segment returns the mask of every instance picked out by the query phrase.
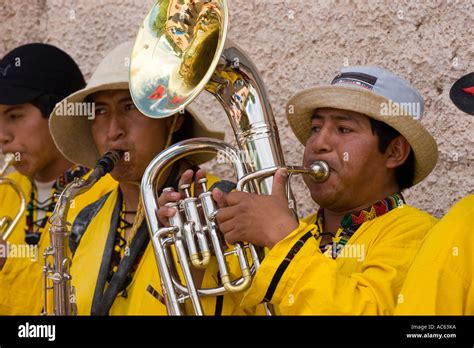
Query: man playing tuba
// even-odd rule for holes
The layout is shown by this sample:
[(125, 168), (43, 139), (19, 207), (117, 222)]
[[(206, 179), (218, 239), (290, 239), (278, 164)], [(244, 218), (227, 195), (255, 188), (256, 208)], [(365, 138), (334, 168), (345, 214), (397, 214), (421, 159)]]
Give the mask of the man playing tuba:
[[(268, 248), (268, 252), (243, 299), (242, 306), (247, 309), (259, 303), (273, 304), (277, 314), (393, 315), (404, 278), (427, 232), (437, 222), (433, 217), (406, 204), (401, 192), (424, 179), (435, 166), (437, 159), (437, 144), (419, 121), (423, 111), (423, 100), (417, 91), (404, 80), (390, 72), (376, 67), (345, 67), (329, 86), (319, 86), (298, 93), (288, 101), (287, 117), (290, 125), (305, 149), (303, 162), (306, 167), (318, 159), (329, 163), (330, 175), (325, 182), (315, 182), (308, 176), (304, 178), (314, 202), (320, 206), (318, 212), (298, 222), (288, 207), (285, 189), (287, 174), (283, 169), (275, 173), (272, 196), (264, 196), (241, 192), (225, 194), (216, 189), (212, 193), (220, 208), (216, 218), (228, 243), (243, 241)], [(386, 114), (386, 107), (394, 102), (405, 107)], [(163, 208), (160, 214), (167, 216)]]
[[(85, 89), (66, 97), (67, 102), (92, 102), (95, 106), (95, 117), (90, 120), (73, 117), (66, 118), (60, 117), (53, 111), (50, 123), (52, 135), (61, 152), (73, 162), (90, 165), (97, 161), (99, 154), (108, 150), (121, 150), (125, 154), (117, 163), (110, 175), (119, 182), (119, 186), (82, 210), (74, 222), (71, 241), (75, 252), (71, 266), (72, 283), (76, 291), (78, 314), (89, 315), (166, 315), (167, 311), (163, 301), (160, 280), (140, 197), (140, 183), (147, 165), (161, 151), (174, 143), (191, 137), (204, 136), (223, 139), (223, 133), (209, 127), (206, 119), (187, 107), (184, 113), (177, 113), (169, 117), (158, 119), (148, 118), (136, 108), (130, 96), (128, 66), (124, 63), (132, 52), (132, 44), (128, 42), (120, 45), (110, 52), (98, 66)], [(174, 188), (174, 196), (182, 197), (178, 191), (181, 184), (190, 181), (195, 173), (197, 180), (204, 177), (203, 171), (196, 166), (210, 160), (214, 156), (201, 154), (177, 161), (164, 176), (157, 190), (167, 187)], [(203, 299), (205, 315), (231, 314), (239, 311), (237, 302), (230, 297), (225, 298), (221, 296)], [(215, 286), (217, 269), (215, 264), (206, 273), (198, 272), (194, 274), (196, 282), (206, 287)], [(218, 182), (217, 178), (207, 174), (208, 186)]]

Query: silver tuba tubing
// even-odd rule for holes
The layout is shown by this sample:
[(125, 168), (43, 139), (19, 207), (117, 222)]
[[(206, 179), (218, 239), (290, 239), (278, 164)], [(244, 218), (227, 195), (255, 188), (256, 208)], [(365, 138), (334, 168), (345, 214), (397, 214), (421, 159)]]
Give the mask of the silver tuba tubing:
[[(239, 183), (237, 188), (242, 191), (248, 191), (252, 188), (248, 184), (260, 176), (256, 173), (246, 174), (244, 165), (236, 149), (224, 142), (216, 139), (206, 138), (195, 138), (180, 142), (166, 149), (153, 159), (145, 171), (142, 181), (141, 190), (154, 252), (162, 284), (163, 294), (169, 315), (182, 315), (184, 311), (184, 300), (191, 299), (196, 315), (203, 315), (202, 305), (200, 301), (200, 297), (216, 296), (231, 292), (237, 292), (245, 290), (250, 284), (253, 275), (260, 263), (259, 254), (252, 244), (236, 243), (233, 250), (227, 252), (223, 250), (218, 228), (215, 219), (217, 209), (209, 191), (204, 185), (203, 192), (199, 198), (206, 222), (203, 231), (207, 233), (212, 243), (214, 254), (216, 256), (219, 269), (221, 286), (213, 288), (197, 288), (193, 279), (191, 269), (188, 263), (188, 256), (191, 252), (186, 246), (190, 244), (187, 239), (194, 239), (193, 233), (182, 233), (187, 228), (180, 215), (180, 206), (176, 203), (168, 203), (169, 206), (176, 208), (177, 212), (169, 221), (171, 227), (163, 227), (157, 218), (158, 204), (158, 196), (155, 184), (160, 181), (161, 175), (175, 162), (184, 157), (197, 153), (207, 152), (225, 154), (233, 165)], [(321, 176), (326, 164), (317, 162), (310, 169), (302, 167), (286, 167), (290, 173), (301, 173)], [(228, 264), (226, 258), (235, 254), (240, 265), (241, 277), (231, 280)], [(182, 270), (186, 285), (182, 284), (172, 256), (171, 246), (175, 247), (178, 260)], [(271, 176), (279, 167), (273, 167), (263, 171), (260, 177)], [(245, 249), (250, 249), (251, 264), (247, 258)], [(198, 184), (205, 185), (207, 181), (201, 180)]]
[[(220, 140), (207, 138), (195, 138), (178, 143), (164, 150), (149, 164), (143, 176), (141, 190), (149, 229), (161, 280), (163, 287), (163, 294), (168, 311), (170, 315), (181, 315), (184, 311), (183, 306), (186, 299), (191, 298), (197, 316), (203, 314), (202, 306), (199, 299), (200, 296), (217, 296), (226, 292), (226, 286), (208, 289), (196, 289), (195, 285), (187, 259), (186, 237), (194, 239), (191, 234), (187, 236), (182, 233), (184, 225), (179, 215), (179, 206), (177, 216), (170, 219), (170, 227), (162, 227), (156, 215), (159, 208), (157, 192), (155, 188), (161, 174), (175, 162), (180, 159), (195, 153), (209, 152), (214, 153), (219, 152), (231, 157), (237, 177), (244, 177), (245, 169), (237, 153), (231, 146)], [(214, 218), (216, 210), (214, 203), (210, 206), (209, 192), (204, 192), (200, 197), (204, 201), (206, 221), (207, 222), (206, 231), (210, 232), (211, 240), (219, 262), (219, 267), (224, 284), (231, 282), (225, 281), (229, 274), (223, 251), (221, 249), (221, 242), (217, 235), (218, 231)], [(171, 255), (173, 251), (169, 248), (174, 244), (178, 259), (182, 268), (186, 285), (182, 285)], [(244, 264), (244, 269), (250, 269), (248, 262), (243, 256), (243, 248), (237, 248), (239, 262)], [(246, 272), (243, 271), (244, 276), (230, 284), (240, 288), (245, 281)], [(250, 280), (250, 270), (248, 277)]]
[[(186, 156), (205, 152), (222, 154), (233, 164), (239, 190), (261, 194), (271, 194), (274, 173), (279, 168), (287, 168), (290, 175), (297, 173), (308, 174), (317, 182), (325, 181), (330, 173), (326, 162), (319, 161), (309, 168), (297, 167), (286, 167), (278, 133), (278, 129), (266, 90), (256, 67), (243, 51), (227, 37), (228, 9), (227, 0), (212, 0), (191, 2), (183, 4), (161, 0), (157, 0), (143, 22), (136, 39), (130, 64), (130, 90), (134, 102), (143, 114), (153, 118), (167, 117), (184, 110), (204, 89), (216, 97), (224, 109), (232, 127), (237, 144), (235, 148), (221, 141), (207, 138), (190, 139), (176, 144), (161, 152), (148, 166), (142, 180), (141, 190), (150, 234), (161, 279), (164, 299), (170, 315), (185, 315), (184, 302), (190, 298), (196, 314), (200, 316), (203, 312), (199, 297), (212, 296), (245, 290), (251, 283), (252, 275), (258, 268), (263, 257), (263, 249), (247, 243), (235, 243), (231, 249), (226, 246), (215, 220), (217, 209), (207, 189), (205, 180), (197, 183), (203, 185), (204, 193), (197, 198), (190, 197), (188, 186), (180, 187), (186, 197), (178, 203), (171, 203), (180, 215), (170, 219), (170, 227), (162, 227), (157, 219), (158, 206), (157, 187), (161, 174), (174, 162)], [(190, 267), (205, 268), (211, 255), (215, 255), (218, 263), (220, 278), (219, 286), (211, 289), (198, 288), (193, 280)], [(230, 255), (236, 257), (240, 266), (240, 275), (231, 280), (227, 259)], [(175, 250), (185, 282), (181, 283), (172, 246)], [(288, 183), (287, 192), (290, 206), (296, 211), (291, 190)], [(205, 223), (199, 220), (198, 208), (204, 212)], [(271, 308), (265, 303), (267, 314), (271, 314)], [(172, 29), (180, 27), (179, 35)]]

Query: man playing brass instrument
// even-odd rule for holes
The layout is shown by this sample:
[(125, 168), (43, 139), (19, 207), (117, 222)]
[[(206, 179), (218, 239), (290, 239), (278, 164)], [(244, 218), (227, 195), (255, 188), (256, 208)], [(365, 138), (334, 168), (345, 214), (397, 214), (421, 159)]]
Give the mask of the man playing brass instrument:
[[(119, 182), (119, 187), (82, 210), (74, 222), (72, 240), (75, 250), (71, 269), (72, 283), (76, 290), (78, 314), (91, 315), (166, 315), (167, 311), (162, 302), (161, 286), (154, 254), (149, 238), (140, 196), (140, 182), (147, 165), (160, 152), (171, 144), (191, 137), (204, 136), (223, 139), (223, 133), (212, 129), (208, 126), (204, 117), (195, 113), (187, 106), (184, 114), (179, 113), (166, 118), (156, 119), (147, 117), (135, 107), (129, 92), (129, 69), (126, 62), (132, 51), (132, 43), (124, 43), (108, 54), (97, 68), (86, 88), (66, 98), (70, 102), (81, 102), (85, 100), (95, 103), (95, 116), (91, 121), (74, 117), (60, 118), (53, 112), (50, 124), (54, 140), (64, 155), (75, 163), (91, 164), (96, 161), (100, 153), (109, 149), (122, 150), (125, 155), (117, 163), (110, 175)], [(181, 182), (190, 181), (198, 165), (212, 159), (213, 155), (203, 155), (189, 156), (190, 160), (180, 160), (170, 168), (158, 188), (172, 187), (177, 191)], [(232, 301), (214, 297), (203, 300), (205, 314), (233, 313), (239, 307)], [(210, 287), (215, 286), (212, 270), (204, 274), (200, 272), (198, 282)], [(209, 187), (218, 181), (214, 176), (207, 175)], [(204, 178), (203, 171), (197, 171), (196, 178)]]
[[(373, 67), (345, 67), (329, 86), (319, 86), (298, 93), (288, 101), (287, 115), (290, 125), (301, 143), (305, 145), (303, 165), (307, 167), (316, 160), (326, 161), (330, 168), (329, 178), (323, 183), (315, 182), (309, 177), (304, 177), (312, 198), (320, 207), (317, 213), (297, 222), (289, 208), (285, 192), (286, 174), (282, 169), (275, 173), (272, 196), (266, 196), (240, 192), (224, 194), (215, 188), (213, 196), (220, 208), (216, 218), (227, 242), (246, 241), (269, 250), (242, 301), (242, 307), (249, 309), (260, 303), (272, 303), (278, 315), (305, 314), (373, 315), (393, 314), (404, 278), (428, 230), (436, 223), (436, 219), (405, 203), (401, 191), (422, 181), (433, 169), (437, 161), (437, 144), (419, 121), (423, 113), (423, 100), (417, 91), (401, 78), (385, 70)], [(169, 213), (163, 208), (160, 213), (164, 216)]]
[[(0, 145), (2, 153), (12, 153), (15, 157), (14, 167), (17, 170), (8, 177), (17, 183), (27, 202), (27, 208), (6, 242), (0, 235), (0, 315), (40, 315), (43, 304), (43, 251), (50, 245), (49, 226), (48, 219), (51, 215), (59, 194), (69, 182), (88, 173), (89, 168), (74, 165), (64, 157), (56, 148), (49, 132), (48, 123), (49, 114), (58, 102), (67, 95), (83, 87), (85, 83), (80, 69), (70, 56), (54, 46), (39, 43), (21, 46), (8, 53), (0, 62)], [(109, 178), (103, 180), (95, 188), (76, 200), (67, 218), (72, 222), (76, 214), (87, 204), (104, 194), (114, 181)], [(0, 189), (0, 216), (14, 216), (19, 210), (19, 200), (12, 189), (2, 185)]]

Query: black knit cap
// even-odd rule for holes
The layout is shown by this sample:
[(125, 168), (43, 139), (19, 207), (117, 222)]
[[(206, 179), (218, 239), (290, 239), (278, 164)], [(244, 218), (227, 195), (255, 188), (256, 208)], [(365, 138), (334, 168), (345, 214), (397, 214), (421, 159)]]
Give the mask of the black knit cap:
[(85, 81), (79, 67), (69, 55), (57, 47), (48, 44), (38, 43), (33, 43), (18, 47), (6, 54), (0, 61), (0, 104), (9, 105), (15, 105), (30, 102), (39, 108), (45, 117), (49, 116), (56, 104), (69, 95), (85, 87)]

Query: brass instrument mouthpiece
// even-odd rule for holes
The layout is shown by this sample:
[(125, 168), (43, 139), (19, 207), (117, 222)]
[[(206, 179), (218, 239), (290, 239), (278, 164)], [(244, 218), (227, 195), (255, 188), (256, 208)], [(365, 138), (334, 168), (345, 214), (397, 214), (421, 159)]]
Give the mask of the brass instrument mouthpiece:
[(312, 163), (309, 168), (310, 172), (310, 176), (313, 181), (320, 183), (325, 181), (328, 179), (330, 171), (329, 165), (324, 161), (319, 160)]
[(104, 169), (104, 174), (111, 172), (119, 159), (124, 155), (124, 151), (120, 150), (109, 150), (99, 159), (96, 165), (96, 167), (100, 166)]

